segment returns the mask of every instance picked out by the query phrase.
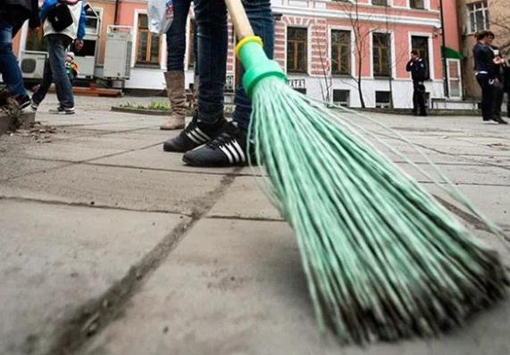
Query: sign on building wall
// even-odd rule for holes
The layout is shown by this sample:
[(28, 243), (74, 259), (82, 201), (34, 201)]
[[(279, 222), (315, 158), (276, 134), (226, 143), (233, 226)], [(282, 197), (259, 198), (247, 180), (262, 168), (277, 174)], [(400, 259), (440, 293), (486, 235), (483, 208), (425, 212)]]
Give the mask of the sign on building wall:
[(288, 83), (290, 84), (288, 85), (294, 89), (306, 89), (306, 80), (304, 79), (289, 79)]

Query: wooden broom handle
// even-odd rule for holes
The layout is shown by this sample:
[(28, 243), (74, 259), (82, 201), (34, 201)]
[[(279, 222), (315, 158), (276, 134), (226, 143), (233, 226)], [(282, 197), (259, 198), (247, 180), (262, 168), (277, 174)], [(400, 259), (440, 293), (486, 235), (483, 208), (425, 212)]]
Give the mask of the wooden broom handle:
[(254, 33), (247, 16), (244, 8), (242, 4), (241, 0), (225, 0), (226, 4), (234, 26), (237, 35), (240, 41), (241, 40), (247, 37), (254, 36)]

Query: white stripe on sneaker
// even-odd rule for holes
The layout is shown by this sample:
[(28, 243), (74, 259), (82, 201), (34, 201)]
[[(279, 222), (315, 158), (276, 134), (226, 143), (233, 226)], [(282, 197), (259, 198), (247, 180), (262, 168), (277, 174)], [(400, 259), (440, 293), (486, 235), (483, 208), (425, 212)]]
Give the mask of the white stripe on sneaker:
[(208, 141), (209, 139), (210, 138), (197, 128), (196, 128), (191, 131), (187, 132), (186, 132), (189, 138), (198, 144), (202, 144)]
[(239, 162), (240, 158), (235, 148), (229, 143), (225, 145), (226, 149), (228, 149), (232, 155), (233, 159), (233, 163), (235, 163)]
[(234, 163), (234, 160), (230, 152), (227, 147), (223, 146), (218, 147), (220, 148), (227, 157), (231, 165), (232, 164)]
[(201, 139), (197, 138), (193, 133), (195, 132), (191, 131), (190, 132), (186, 132), (186, 134), (193, 142), (197, 144), (201, 144), (203, 143)]
[(246, 163), (246, 157), (243, 150), (240, 146), (237, 140), (234, 140), (232, 144), (236, 149), (237, 150), (240, 157), (240, 161), (244, 163), (245, 161)]
[(195, 130), (194, 131), (199, 135), (197, 136), (203, 137), (201, 138), (205, 141), (209, 141), (210, 139), (210, 137), (202, 131), (199, 127), (195, 127)]

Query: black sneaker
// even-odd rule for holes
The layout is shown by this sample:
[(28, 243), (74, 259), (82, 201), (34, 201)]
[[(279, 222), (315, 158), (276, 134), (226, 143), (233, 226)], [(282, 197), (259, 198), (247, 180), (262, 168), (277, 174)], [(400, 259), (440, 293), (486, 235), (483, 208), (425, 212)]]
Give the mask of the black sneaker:
[(163, 146), (163, 150), (167, 152), (186, 152), (206, 143), (213, 139), (221, 133), (228, 122), (222, 115), (215, 124), (209, 124), (202, 122), (198, 122), (197, 114), (195, 114), (192, 120), (178, 136), (171, 138), (164, 142)]
[(19, 106), (19, 109), (22, 110), (29, 106), (31, 104), (31, 100), (29, 96), (26, 95), (22, 97), (16, 97), (16, 100)]
[(494, 120), (499, 124), (508, 124), (508, 122), (504, 120), (500, 117), (498, 117)]
[[(230, 122), (222, 133), (214, 139), (202, 147), (185, 153), (182, 160), (187, 164), (192, 166), (211, 167), (240, 166), (248, 165), (247, 148), (247, 132), (238, 128), (236, 122)], [(252, 164), (256, 164), (254, 155), (252, 152), (251, 159)]]

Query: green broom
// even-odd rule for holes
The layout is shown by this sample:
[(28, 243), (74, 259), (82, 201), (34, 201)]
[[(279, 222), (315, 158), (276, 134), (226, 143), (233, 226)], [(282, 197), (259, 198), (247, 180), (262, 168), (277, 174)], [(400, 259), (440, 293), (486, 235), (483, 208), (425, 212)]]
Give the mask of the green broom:
[(243, 85), (254, 103), (249, 137), (253, 135), (257, 161), (267, 172), (270, 182), (264, 189), (295, 231), (315, 311), (321, 330), (328, 324), (343, 342), (364, 343), (375, 339), (394, 340), (415, 335), (431, 336), (463, 323), (470, 314), (494, 303), (505, 296), (508, 281), (504, 267), (496, 253), (488, 249), (424, 189), (380, 153), (366, 144), (349, 124), (331, 110), (287, 87), (285, 75), (277, 63), (266, 58), (260, 39), (254, 36), (240, 0), (225, 0), (240, 41), (235, 50), (246, 70)]

